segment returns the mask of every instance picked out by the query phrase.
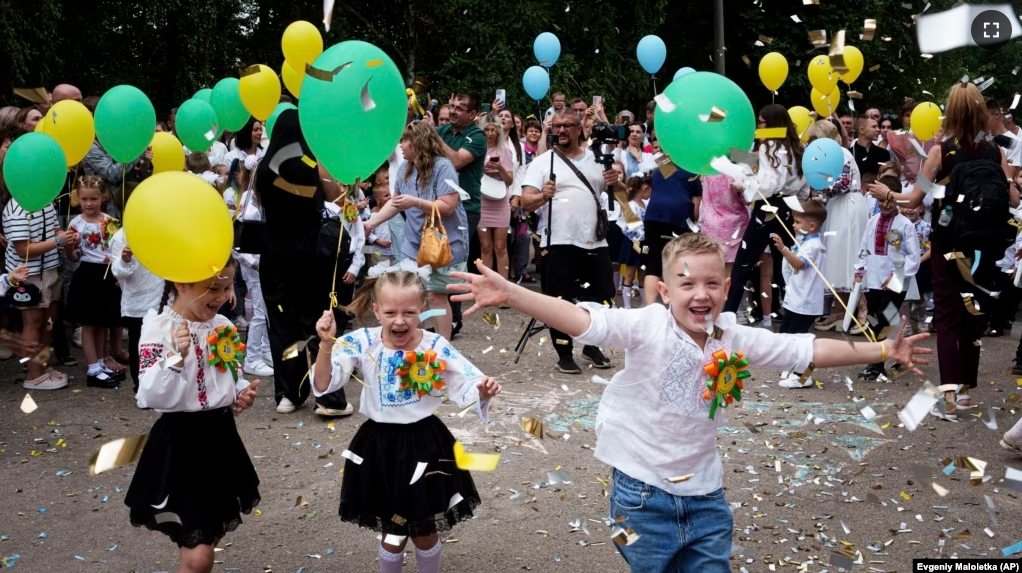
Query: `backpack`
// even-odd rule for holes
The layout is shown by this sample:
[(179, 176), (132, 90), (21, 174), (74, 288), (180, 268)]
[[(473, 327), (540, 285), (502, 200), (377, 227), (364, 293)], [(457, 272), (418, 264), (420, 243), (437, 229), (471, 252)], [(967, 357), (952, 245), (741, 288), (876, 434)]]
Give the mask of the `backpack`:
[[(987, 147), (980, 157), (967, 158), (962, 149), (957, 150), (958, 160), (951, 172), (940, 211), (933, 212), (933, 244), (939, 247), (938, 253), (961, 252), (965, 257), (974, 261), (976, 252), (980, 253), (979, 267), (986, 271), (990, 271), (994, 264), (1003, 254), (1005, 248), (1014, 241), (1015, 229), (1008, 223), (1011, 219), (1009, 183), (1000, 165), (1000, 154), (996, 147)], [(977, 269), (974, 274), (977, 284), (989, 282), (997, 272), (981, 272)], [(951, 149), (946, 142), (942, 147), (945, 157)], [(980, 284), (992, 290), (993, 284)], [(945, 211), (950, 207), (950, 222)]]

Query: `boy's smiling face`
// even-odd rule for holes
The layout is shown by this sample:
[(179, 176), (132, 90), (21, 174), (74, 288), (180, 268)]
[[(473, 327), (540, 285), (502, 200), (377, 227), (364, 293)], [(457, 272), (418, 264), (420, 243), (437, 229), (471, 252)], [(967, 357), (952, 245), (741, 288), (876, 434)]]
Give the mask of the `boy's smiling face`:
[(720, 254), (706, 253), (699, 254), (682, 254), (676, 257), (670, 265), (665, 267), (665, 276), (658, 284), (658, 290), (664, 301), (668, 305), (677, 324), (698, 343), (702, 344), (707, 336), (706, 327), (707, 322), (713, 322), (723, 309), (731, 279), (725, 275), (725, 264)]

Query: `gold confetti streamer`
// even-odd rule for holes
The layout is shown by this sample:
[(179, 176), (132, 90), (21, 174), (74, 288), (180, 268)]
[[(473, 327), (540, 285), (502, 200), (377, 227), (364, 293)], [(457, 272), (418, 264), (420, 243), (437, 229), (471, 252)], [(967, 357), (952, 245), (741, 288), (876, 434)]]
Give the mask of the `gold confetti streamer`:
[(134, 436), (123, 438), (106, 443), (95, 452), (89, 462), (89, 471), (92, 476), (133, 463), (138, 459), (148, 438), (148, 433)]

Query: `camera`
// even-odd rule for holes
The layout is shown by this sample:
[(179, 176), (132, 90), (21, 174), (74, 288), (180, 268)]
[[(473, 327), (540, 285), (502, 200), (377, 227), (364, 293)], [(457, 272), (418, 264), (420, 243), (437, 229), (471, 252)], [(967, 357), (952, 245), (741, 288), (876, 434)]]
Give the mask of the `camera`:
[(615, 143), (619, 141), (627, 140), (628, 136), (628, 126), (624, 125), (614, 125), (604, 122), (600, 122), (593, 125), (590, 137), (595, 140), (600, 140), (604, 143)]

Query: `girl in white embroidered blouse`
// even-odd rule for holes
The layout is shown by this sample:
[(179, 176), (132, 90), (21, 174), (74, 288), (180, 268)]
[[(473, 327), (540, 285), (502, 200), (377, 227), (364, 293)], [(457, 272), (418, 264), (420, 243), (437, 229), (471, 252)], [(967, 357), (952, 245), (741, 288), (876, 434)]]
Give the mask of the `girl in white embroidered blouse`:
[(233, 297), (234, 268), (233, 263), (214, 277), (194, 284), (168, 284), (163, 303), (172, 290), (177, 293), (173, 303), (158, 314), (153, 309), (145, 316), (140, 337), (140, 382), (137, 397), (138, 406), (163, 412), (150, 432), (124, 503), (129, 506), (131, 523), (164, 533), (180, 547), (181, 572), (204, 573), (212, 570), (215, 543), (241, 523), (240, 513), (248, 514), (259, 501), (258, 477), (235, 426), (234, 415), (253, 405), (259, 381), (246, 382), (241, 368), (245, 349), (232, 323), (216, 311)]
[(419, 573), (438, 573), (442, 553), (437, 533), (473, 516), (471, 510), (481, 502), (469, 472), (459, 469), (454, 462), (455, 438), (434, 413), (443, 401), (443, 395), (466, 409), (471, 408), (486, 422), (489, 400), (502, 390), (493, 378), (484, 376), (440, 335), (418, 329), (421, 314), (426, 308), (426, 287), (422, 275), (428, 276), (429, 266), (417, 270), (413, 261), (406, 260), (394, 268), (382, 263), (369, 270), (369, 278), (345, 310), (363, 322), (373, 314), (382, 326), (356, 330), (335, 341), (336, 329), (333, 312), (326, 311), (316, 325), (321, 347), (310, 377), (316, 397), (335, 391), (353, 377), (362, 384), (360, 411), (370, 419), (360, 427), (344, 455), (346, 459), (339, 511), (342, 520), (383, 533), (379, 559), (381, 573), (401, 573), (406, 538), (412, 537)]

